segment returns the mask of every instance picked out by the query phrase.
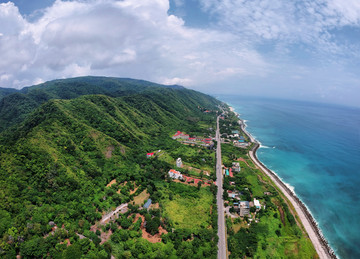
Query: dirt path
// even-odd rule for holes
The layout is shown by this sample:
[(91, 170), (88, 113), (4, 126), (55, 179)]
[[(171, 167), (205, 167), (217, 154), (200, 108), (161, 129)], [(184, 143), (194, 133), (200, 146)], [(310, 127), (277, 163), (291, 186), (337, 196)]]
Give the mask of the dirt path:
[(115, 210), (108, 213), (103, 216), (100, 222), (101, 224), (105, 224), (112, 216), (116, 216), (118, 212), (126, 208), (127, 208), (128, 204), (126, 203), (124, 204), (122, 204), (115, 209)]
[(246, 160), (243, 158), (241, 157), (237, 159), (237, 161), (241, 161), (245, 163), (249, 168), (254, 169), (258, 169), (256, 166), (255, 168), (250, 166)]

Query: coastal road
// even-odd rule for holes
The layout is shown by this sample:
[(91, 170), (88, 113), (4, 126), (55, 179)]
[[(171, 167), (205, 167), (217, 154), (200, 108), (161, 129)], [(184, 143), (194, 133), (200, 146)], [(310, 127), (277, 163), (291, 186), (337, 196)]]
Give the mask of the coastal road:
[(301, 206), (288, 192), (279, 181), (279, 179), (277, 179), (269, 172), (267, 168), (264, 167), (262, 163), (259, 162), (253, 150), (249, 151), (250, 157), (255, 164), (264, 172), (265, 172), (292, 204), (294, 207), (300, 219), (314, 246), (316, 251), (321, 259), (326, 259), (331, 257), (327, 249), (320, 240), (316, 230), (312, 223), (309, 219), (305, 214)]
[(217, 194), (218, 221), (218, 235), (219, 239), (218, 244), (218, 259), (226, 259), (227, 257), (227, 251), (225, 231), (224, 203), (223, 198), (223, 179), (222, 170), (221, 149), (221, 145), (219, 125), (219, 120), (220, 116), (218, 116), (217, 119), (216, 142), (217, 140), (216, 157), (216, 173), (217, 179), (216, 181), (218, 189)]

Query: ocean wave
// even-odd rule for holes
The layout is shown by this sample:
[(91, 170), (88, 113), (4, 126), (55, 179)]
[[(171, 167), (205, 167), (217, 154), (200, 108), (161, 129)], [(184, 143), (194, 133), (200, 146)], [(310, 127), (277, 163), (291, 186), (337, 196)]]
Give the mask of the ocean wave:
[(266, 149), (273, 148), (265, 145), (261, 145), (260, 143), (260, 148), (264, 148)]

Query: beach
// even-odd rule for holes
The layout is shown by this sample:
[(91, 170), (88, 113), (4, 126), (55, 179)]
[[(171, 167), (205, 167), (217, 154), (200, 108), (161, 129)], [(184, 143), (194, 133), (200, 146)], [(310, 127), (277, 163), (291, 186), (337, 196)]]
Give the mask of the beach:
[[(327, 241), (324, 237), (316, 222), (311, 214), (305, 205), (287, 185), (273, 172), (266, 167), (256, 156), (256, 152), (260, 146), (260, 144), (250, 133), (246, 131), (246, 125), (243, 120), (239, 119), (239, 124), (244, 133), (249, 137), (250, 141), (254, 144), (252, 148), (249, 152), (249, 155), (252, 160), (257, 166), (260, 169), (272, 180), (287, 199), (291, 203), (295, 210), (316, 250), (320, 258), (337, 258), (334, 252), (329, 245)], [(234, 112), (234, 108), (230, 107), (230, 111)], [(240, 114), (235, 113), (238, 118)]]

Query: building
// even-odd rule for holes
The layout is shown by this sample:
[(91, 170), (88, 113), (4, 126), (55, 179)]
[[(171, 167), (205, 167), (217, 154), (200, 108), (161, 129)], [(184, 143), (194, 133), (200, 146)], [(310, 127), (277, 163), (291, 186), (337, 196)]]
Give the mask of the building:
[(187, 134), (182, 133), (184, 132), (178, 131), (171, 137), (174, 139), (180, 139), (178, 138), (185, 139), (189, 139), (189, 135)]
[(182, 167), (183, 166), (182, 161), (183, 160), (179, 157), (176, 161), (176, 166), (178, 167)]
[(232, 177), (233, 177), (233, 175), (232, 168), (229, 168), (229, 176)]
[(227, 192), (229, 197), (235, 199), (239, 199), (239, 192), (238, 191), (234, 191), (228, 190)]
[(180, 137), (183, 133), (179, 131), (177, 131), (173, 136), (172, 138), (175, 139), (181, 138)]
[(232, 130), (232, 134), (239, 134), (239, 130)]
[(250, 205), (248, 201), (240, 201), (239, 204), (239, 209), (240, 207), (239, 214), (242, 218), (243, 216), (251, 214), (250, 213)]
[(169, 177), (173, 179), (177, 179), (182, 180), (183, 178), (183, 176), (180, 172), (173, 169), (170, 169), (168, 173)]
[(232, 168), (234, 172), (240, 172), (241, 171), (240, 164), (239, 162), (233, 162), (232, 164)]
[(147, 158), (149, 158), (155, 155), (154, 154), (153, 152), (151, 153), (147, 153)]
[(256, 198), (254, 198), (254, 205), (256, 208), (257, 209), (261, 209), (261, 206), (259, 200), (256, 200)]
[(148, 199), (144, 205), (143, 208), (145, 209), (149, 209), (150, 204), (151, 206), (152, 200), (150, 199)]

